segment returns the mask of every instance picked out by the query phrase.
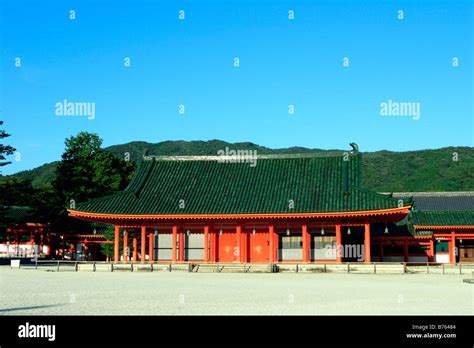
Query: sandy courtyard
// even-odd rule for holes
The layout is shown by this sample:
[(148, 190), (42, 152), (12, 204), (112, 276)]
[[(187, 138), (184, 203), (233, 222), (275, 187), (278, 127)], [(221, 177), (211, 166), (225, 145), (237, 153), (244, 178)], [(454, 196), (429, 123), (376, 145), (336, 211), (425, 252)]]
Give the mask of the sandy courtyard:
[(151, 273), (50, 272), (20, 269), (12, 270), (8, 267), (0, 267), (0, 315), (73, 315), (80, 314), (103, 315), (145, 315), (203, 315), (302, 314), (310, 315), (331, 314), (474, 314), (474, 285), (461, 282), (467, 275), (405, 274), (396, 275), (372, 274), (306, 274), (300, 273), (254, 274), (157, 272)]

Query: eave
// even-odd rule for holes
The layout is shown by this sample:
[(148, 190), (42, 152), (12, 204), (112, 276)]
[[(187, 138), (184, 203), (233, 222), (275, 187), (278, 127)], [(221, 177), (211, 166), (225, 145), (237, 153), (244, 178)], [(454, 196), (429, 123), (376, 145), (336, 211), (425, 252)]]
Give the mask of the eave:
[(439, 225), (414, 225), (414, 228), (417, 229), (431, 229), (429, 230), (436, 229), (474, 229), (474, 225), (445, 225), (447, 226)]
[(396, 208), (376, 210), (349, 212), (335, 212), (313, 213), (296, 213), (290, 214), (286, 213), (280, 214), (174, 214), (152, 215), (146, 214), (142, 215), (112, 214), (103, 214), (84, 212), (68, 209), (68, 214), (73, 217), (91, 221), (103, 221), (120, 220), (127, 221), (148, 220), (156, 221), (169, 220), (246, 220), (279, 219), (299, 219), (318, 218), (322, 219), (329, 218), (362, 218), (382, 216), (405, 215), (409, 213), (410, 206), (406, 206), (401, 208)]

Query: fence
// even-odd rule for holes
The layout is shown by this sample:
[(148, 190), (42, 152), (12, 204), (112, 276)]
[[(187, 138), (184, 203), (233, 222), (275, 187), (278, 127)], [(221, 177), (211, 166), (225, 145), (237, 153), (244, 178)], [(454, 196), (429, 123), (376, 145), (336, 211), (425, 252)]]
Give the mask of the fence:
[[(289, 263), (259, 264), (267, 266), (268, 272), (320, 273), (337, 273), (396, 274), (471, 274), (474, 270), (474, 263), (443, 264), (426, 262), (428, 263), (392, 263), (384, 262), (382, 263)], [(83, 271), (101, 272), (128, 271), (146, 271), (150, 272), (159, 271), (165, 271), (169, 272), (173, 271), (198, 272), (202, 269), (203, 271), (212, 266), (218, 265), (222, 270), (239, 272), (245, 268), (236, 263), (227, 264), (197, 263), (166, 263), (162, 262), (148, 263), (135, 263), (131, 262), (123, 263), (104, 262), (94, 261), (58, 261), (37, 260), (28, 264), (21, 264), (20, 268), (27, 269), (35, 269), (39, 270), (61, 272), (68, 271), (72, 272)], [(255, 270), (259, 270), (263, 268), (255, 266)], [(245, 264), (250, 266), (253, 264)]]

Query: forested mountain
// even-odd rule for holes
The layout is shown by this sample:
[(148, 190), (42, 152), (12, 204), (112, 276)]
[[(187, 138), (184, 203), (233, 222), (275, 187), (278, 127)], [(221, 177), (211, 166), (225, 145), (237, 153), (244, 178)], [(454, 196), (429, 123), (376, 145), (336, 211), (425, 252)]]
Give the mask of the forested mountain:
[[(363, 152), (363, 180), (366, 188), (380, 192), (421, 191), (465, 191), (474, 190), (474, 147), (448, 147), (434, 150), (424, 150), (404, 152), (379, 151), (375, 152)], [(217, 140), (209, 141), (167, 141), (156, 143), (150, 143), (138, 141), (125, 144), (111, 146), (104, 149), (119, 157), (129, 156), (130, 160), (139, 162), (145, 153), (152, 155), (216, 155), (218, 151), (226, 148), (256, 150), (258, 154), (280, 154), (313, 153), (324, 156), (339, 154), (349, 149), (337, 150), (328, 150), (294, 147), (279, 149), (273, 149), (257, 145), (249, 142), (241, 143), (229, 143)], [(39, 188), (49, 186), (54, 178), (57, 162), (51, 162), (31, 170), (19, 172), (12, 176), (31, 180), (34, 186)]]

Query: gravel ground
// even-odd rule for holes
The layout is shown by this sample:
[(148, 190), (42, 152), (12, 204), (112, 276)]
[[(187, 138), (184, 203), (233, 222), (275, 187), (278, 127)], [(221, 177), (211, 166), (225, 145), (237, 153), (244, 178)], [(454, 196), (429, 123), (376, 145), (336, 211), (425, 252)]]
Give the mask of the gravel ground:
[(219, 314), (223, 315), (282, 314), (296, 315), (345, 314), (474, 314), (474, 285), (461, 282), (467, 275), (403, 274), (398, 275), (370, 274), (305, 274), (301, 273), (257, 274), (156, 272), (152, 273), (47, 272), (38, 270), (12, 270), (8, 267), (0, 267), (0, 315), (121, 315), (206, 315)]

